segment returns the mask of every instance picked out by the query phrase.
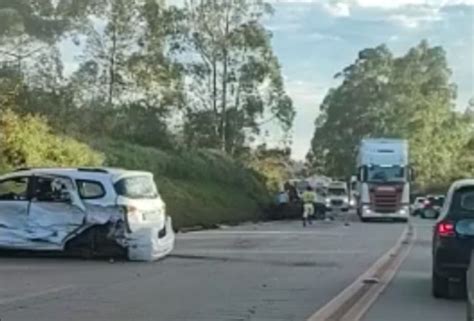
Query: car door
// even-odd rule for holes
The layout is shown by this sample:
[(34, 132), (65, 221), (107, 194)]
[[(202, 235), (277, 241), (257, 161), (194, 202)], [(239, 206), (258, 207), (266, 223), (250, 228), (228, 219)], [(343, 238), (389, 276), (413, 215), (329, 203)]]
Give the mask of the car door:
[(26, 176), (18, 176), (4, 179), (0, 181), (0, 247), (8, 248), (15, 247), (24, 247), (27, 242), (27, 226), (29, 199), (30, 181), (30, 177)]
[(31, 201), (28, 213), (28, 227), (31, 233), (31, 237), (37, 242), (49, 243), (60, 246), (70, 234), (81, 228), (85, 223), (85, 208), (78, 195), (77, 189), (74, 183), (70, 178), (66, 177), (51, 175), (39, 175), (33, 177), (31, 197)]

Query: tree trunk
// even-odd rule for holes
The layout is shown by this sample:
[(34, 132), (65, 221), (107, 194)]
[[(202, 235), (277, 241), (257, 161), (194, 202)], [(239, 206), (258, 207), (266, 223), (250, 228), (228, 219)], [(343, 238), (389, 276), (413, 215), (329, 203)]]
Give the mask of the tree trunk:
[(222, 98), (221, 117), (220, 130), (221, 138), (220, 136), (221, 142), (221, 150), (225, 152), (228, 151), (226, 132), (227, 122), (227, 85), (228, 78), (227, 80), (228, 68), (228, 42), (230, 22), (229, 19), (229, 14), (230, 6), (227, 9), (225, 20), (225, 26), (223, 44), (222, 52), (223, 54), (223, 65), (222, 88)]
[(212, 64), (212, 100), (214, 116), (215, 117), (213, 125), (216, 137), (220, 137), (219, 134), (219, 114), (217, 104), (217, 66), (216, 59), (217, 58), (213, 57)]
[(109, 74), (108, 103), (110, 107), (113, 103), (114, 90), (115, 82), (115, 58), (117, 47), (117, 38), (116, 25), (115, 16), (114, 18), (113, 24), (112, 39), (112, 46), (110, 58)]

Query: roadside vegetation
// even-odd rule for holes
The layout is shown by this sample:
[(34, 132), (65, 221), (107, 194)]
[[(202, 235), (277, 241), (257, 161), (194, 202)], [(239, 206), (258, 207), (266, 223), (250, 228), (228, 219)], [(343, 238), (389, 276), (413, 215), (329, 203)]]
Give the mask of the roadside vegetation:
[(422, 190), (444, 190), (455, 179), (470, 177), (474, 174), (473, 148), (474, 144), (473, 101), (464, 109), (456, 108), (457, 88), (451, 79), (451, 71), (448, 65), (446, 53), (442, 47), (431, 46), (427, 41), (423, 41), (398, 58), (385, 45), (361, 50), (356, 60), (335, 76), (342, 83), (329, 91), (321, 106), (321, 113), (316, 122), (316, 129), (308, 159), (313, 169), (337, 176), (348, 177), (355, 172), (355, 164), (358, 144), (362, 138), (373, 137), (383, 137), (404, 138), (410, 141), (410, 158), (416, 174), (416, 188)]
[[(261, 1), (190, 1), (180, 7), (170, 6), (159, 0), (62, 0), (56, 1), (0, 0), (0, 167), (2, 171), (28, 166), (93, 166), (104, 165), (152, 171), (155, 175), (158, 186), (177, 227), (235, 222), (260, 219), (271, 201), (271, 192), (278, 188), (279, 178), (287, 175), (287, 164), (290, 160), (287, 139), (295, 113), (292, 102), (286, 93), (279, 63), (271, 47), (271, 35), (262, 24), (262, 20), (273, 12), (271, 6)], [(281, 143), (275, 148), (267, 148), (264, 134), (269, 128), (279, 135)]]

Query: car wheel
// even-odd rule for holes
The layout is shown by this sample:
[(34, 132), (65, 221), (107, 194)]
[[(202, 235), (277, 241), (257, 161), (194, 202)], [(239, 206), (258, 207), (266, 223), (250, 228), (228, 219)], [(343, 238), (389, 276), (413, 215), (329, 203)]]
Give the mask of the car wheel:
[(449, 298), (449, 279), (445, 277), (443, 277), (437, 274), (433, 270), (432, 275), (432, 293), (433, 297), (438, 298)]

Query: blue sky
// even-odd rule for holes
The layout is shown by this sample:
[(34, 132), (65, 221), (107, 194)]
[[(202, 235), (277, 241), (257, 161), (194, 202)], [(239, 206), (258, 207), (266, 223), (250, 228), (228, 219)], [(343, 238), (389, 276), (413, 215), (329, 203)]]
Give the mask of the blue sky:
[(266, 21), (266, 25), (273, 33), (273, 41), (274, 49), (281, 62), (287, 89), (295, 104), (297, 112), (293, 133), (293, 156), (298, 159), (303, 159), (308, 151), (314, 130), (314, 121), (318, 114), (319, 104), (330, 87), (337, 85), (332, 76), (355, 60), (358, 51), (364, 48), (386, 43), (395, 54), (402, 54), (423, 39), (427, 39), (433, 45), (441, 45), (446, 49), (450, 66), (453, 71), (453, 80), (459, 87), (458, 109), (464, 108), (470, 98), (474, 96), (474, 0), (310, 0), (272, 0), (275, 11), (274, 16)]

